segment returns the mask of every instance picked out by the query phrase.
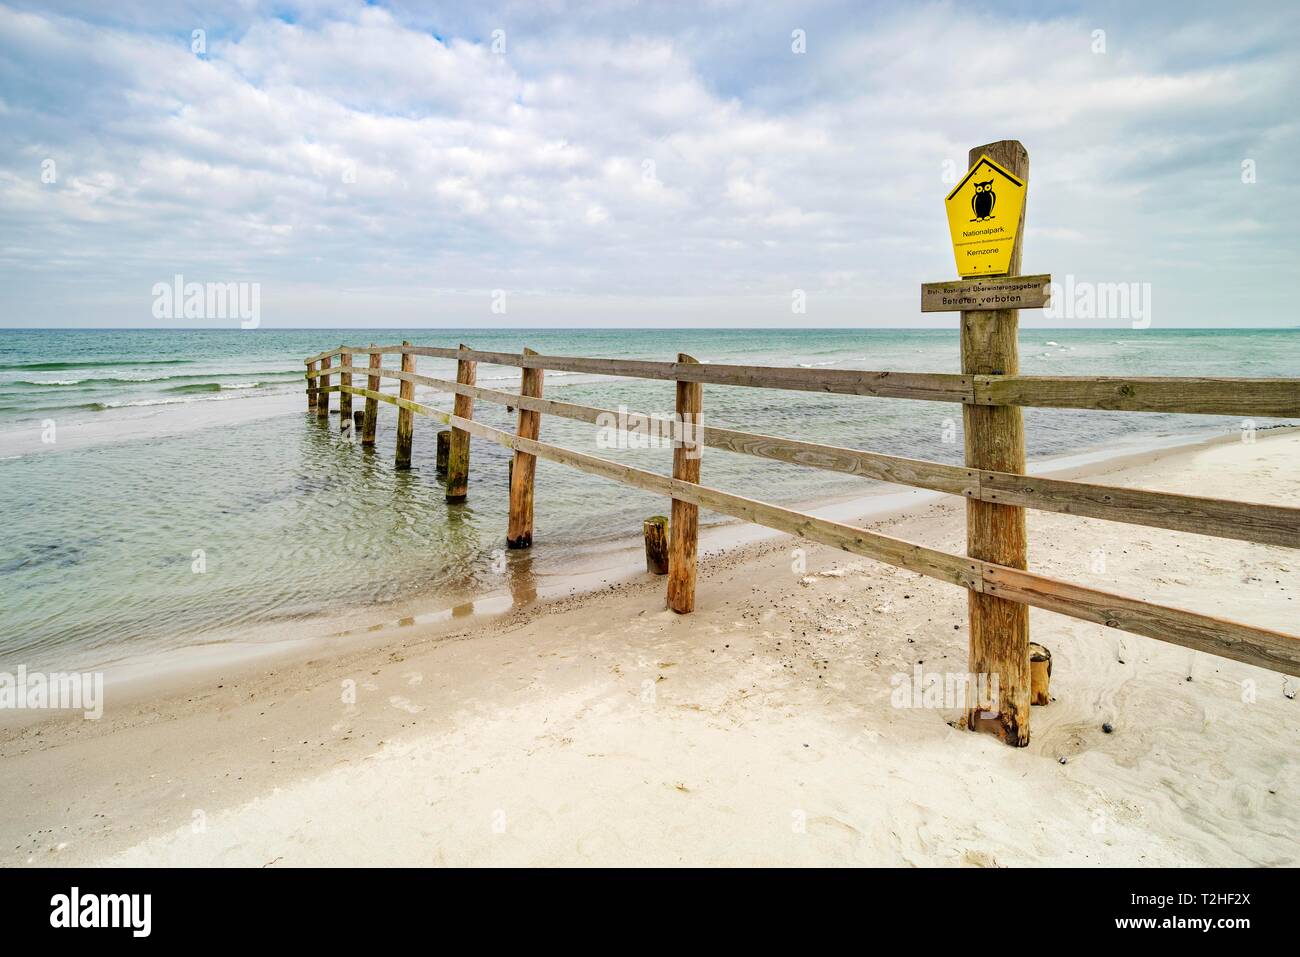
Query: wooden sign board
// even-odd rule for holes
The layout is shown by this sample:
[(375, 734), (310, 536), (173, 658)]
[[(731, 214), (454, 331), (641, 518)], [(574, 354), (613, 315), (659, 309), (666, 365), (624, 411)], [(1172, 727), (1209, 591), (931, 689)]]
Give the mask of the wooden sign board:
[(921, 312), (980, 311), (1032, 308), (1044, 308), (1050, 304), (1050, 275), (985, 278), (921, 284)]
[(986, 156), (982, 156), (946, 197), (945, 203), (958, 275), (963, 277), (1006, 274), (1010, 269), (1011, 254), (1020, 225), (1027, 183)]

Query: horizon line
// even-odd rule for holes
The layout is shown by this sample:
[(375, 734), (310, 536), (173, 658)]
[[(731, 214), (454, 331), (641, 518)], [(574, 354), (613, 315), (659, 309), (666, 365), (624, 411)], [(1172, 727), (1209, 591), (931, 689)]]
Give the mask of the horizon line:
[[(880, 326), (864, 327), (842, 326), (802, 326), (504, 326), (335, 326), (327, 327), (305, 326), (270, 326), (251, 329), (221, 327), (97, 326), (26, 326), (0, 327), (0, 332), (69, 331), (227, 332), (232, 333), (299, 331), (354, 331), (367, 329), (388, 330), (467, 331), (726, 331), (749, 332), (778, 331), (955, 331), (951, 326)], [(1129, 326), (1033, 326), (1038, 330), (1115, 332), (1124, 330), (1138, 332), (1163, 331), (1300, 331), (1300, 325), (1281, 326), (1166, 326), (1135, 329)]]

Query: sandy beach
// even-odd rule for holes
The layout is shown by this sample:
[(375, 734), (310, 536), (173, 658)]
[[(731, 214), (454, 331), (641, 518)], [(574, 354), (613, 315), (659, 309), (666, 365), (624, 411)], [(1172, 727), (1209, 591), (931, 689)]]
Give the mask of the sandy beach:
[[(1031, 635), (1054, 653), (1053, 703), (1032, 710), (1032, 745), (1020, 751), (954, 727), (960, 707), (898, 707), (897, 687), (922, 672), (966, 671), (966, 595), (958, 587), (780, 536), (702, 556), (696, 614), (682, 618), (664, 609), (664, 580), (642, 575), (578, 596), (522, 603), (499, 615), (441, 616), (231, 665), (218, 656), (164, 681), (111, 688), (102, 721), (60, 717), (10, 724), (0, 734), (0, 863), (7, 865), (937, 865), (1295, 865), (1300, 862), (1300, 706), (1296, 679), (1037, 610), (1031, 612)], [(1286, 549), (1039, 512), (1029, 513), (1031, 568), (1064, 579), (1292, 632), (1300, 630), (1300, 558)], [(1251, 442), (1222, 441), (1134, 456), (1066, 473), (1104, 483), (1299, 506), (1300, 432), (1276, 429)], [(964, 503), (944, 497), (871, 521), (868, 527), (953, 552), (964, 548)]]

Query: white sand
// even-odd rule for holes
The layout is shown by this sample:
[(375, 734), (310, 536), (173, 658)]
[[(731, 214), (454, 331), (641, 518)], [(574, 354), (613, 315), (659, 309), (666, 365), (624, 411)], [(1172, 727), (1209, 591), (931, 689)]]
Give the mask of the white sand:
[[(500, 621), (394, 628), (363, 645), (276, 667), (267, 664), (115, 703), (100, 722), (53, 720), (0, 734), (0, 863), (141, 865), (482, 864), (1289, 865), (1300, 863), (1300, 710), (1296, 679), (1035, 610), (1031, 633), (1054, 653), (1053, 704), (1032, 710), (1032, 744), (1021, 751), (949, 726), (961, 709), (893, 708), (891, 677), (923, 660), (926, 671), (966, 670), (965, 594), (958, 588), (821, 547), (807, 546), (807, 574), (792, 570), (793, 539), (781, 539), (708, 559), (701, 566), (698, 613), (683, 618), (663, 610), (664, 579), (645, 580), (515, 613)], [(1290, 550), (1031, 511), (1031, 567), (1048, 575), (1300, 633), (1300, 556)], [(1087, 470), (1098, 481), (1300, 506), (1300, 434), (1276, 432)], [(962, 502), (947, 499), (871, 526), (957, 552), (964, 538)], [(341, 701), (345, 681), (356, 682), (356, 704)], [(1095, 549), (1105, 552), (1105, 571), (1094, 570)]]

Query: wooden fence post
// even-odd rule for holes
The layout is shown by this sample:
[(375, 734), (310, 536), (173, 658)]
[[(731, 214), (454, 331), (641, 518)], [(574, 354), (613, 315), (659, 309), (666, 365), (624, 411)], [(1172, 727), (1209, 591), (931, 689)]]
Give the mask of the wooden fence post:
[[(352, 393), (340, 390), (340, 428), (345, 430), (352, 426)], [(351, 374), (352, 358), (351, 353), (341, 352), (340, 361), (340, 386), (352, 387), (352, 378)]]
[[(365, 402), (361, 441), (363, 445), (373, 446), (376, 440), (378, 407), (378, 399), (367, 398)], [(367, 380), (367, 389), (377, 393), (381, 387), (381, 379), (375, 371), (381, 367), (382, 359), (382, 353), (372, 352), (369, 358), (369, 368), (371, 372)], [(374, 348), (375, 344), (371, 342), (370, 347)]]
[(331, 356), (326, 356), (321, 360), (320, 365), (321, 376), (316, 379), (318, 392), (316, 406), (318, 419), (328, 419), (329, 411), (329, 393), (324, 391), (329, 385), (328, 371), (331, 367)]
[[(409, 409), (399, 406), (396, 444), (395, 469), (410, 469), (411, 457), (414, 413)], [(411, 373), (415, 371), (416, 356), (405, 349), (411, 345), (410, 341), (402, 341), (403, 350), (401, 354), (401, 371)], [(399, 398), (410, 401), (414, 400), (414, 383), (404, 379), (399, 384)]]
[[(969, 671), (977, 678), (971, 684), (976, 690), (967, 715), (968, 728), (992, 732), (1009, 744), (1020, 747), (1029, 744), (1030, 684), (1028, 605), (1003, 598), (969, 590)], [(1021, 407), (965, 404), (963, 410), (966, 467), (1021, 474), (1025, 471), (1025, 442)], [(961, 372), (967, 375), (1018, 375), (1018, 309), (961, 312)], [(1018, 569), (1027, 568), (1027, 542), (1024, 507), (967, 499), (967, 544), (969, 556)], [(968, 163), (973, 166), (983, 154), (1027, 183), (1029, 168), (1028, 154), (1019, 141), (1001, 141), (971, 149)], [(1024, 206), (1007, 275), (1020, 275), (1024, 216)]]
[(437, 474), (445, 475), (447, 473), (451, 433), (448, 429), (439, 430), (436, 436), (436, 470)]
[(316, 394), (317, 380), (310, 375), (315, 372), (317, 366), (316, 362), (307, 362), (306, 365), (308, 376), (306, 380), (306, 390), (307, 406), (310, 411), (316, 408)]
[[(680, 614), (694, 611), (698, 533), (698, 506), (674, 498), (671, 504), (668, 597), (668, 607)], [(680, 381), (676, 382), (676, 409), (680, 434), (674, 443), (673, 478), (698, 484), (701, 470), (702, 430), (700, 423), (702, 407), (702, 383)], [(696, 359), (686, 354), (678, 354), (678, 363), (697, 363)]]
[(1052, 669), (1052, 656), (1050, 650), (1041, 644), (1030, 642), (1030, 654), (1031, 688), (1032, 705), (1043, 706), (1050, 704), (1050, 680)]
[[(513, 549), (530, 548), (532, 543), (534, 508), (534, 485), (537, 456), (516, 450), (511, 463), (507, 547)], [(541, 412), (521, 408), (518, 413), (517, 437), (538, 440)], [(541, 398), (543, 393), (543, 368), (522, 368), (520, 395)], [(523, 355), (538, 355), (533, 349), (523, 348)]]
[[(445, 500), (452, 502), (463, 501), (467, 496), (470, 453), (470, 434), (453, 426), (449, 450)], [(476, 362), (465, 359), (458, 359), (457, 383), (473, 386), (476, 379)], [(454, 400), (453, 413), (458, 417), (471, 420), (473, 409), (473, 397), (457, 393)], [(461, 342), (459, 348), (466, 351), (470, 348)]]
[(666, 575), (669, 569), (669, 558), (668, 535), (669, 519), (665, 516), (654, 516), (643, 521), (643, 533), (647, 571), (657, 575)]

